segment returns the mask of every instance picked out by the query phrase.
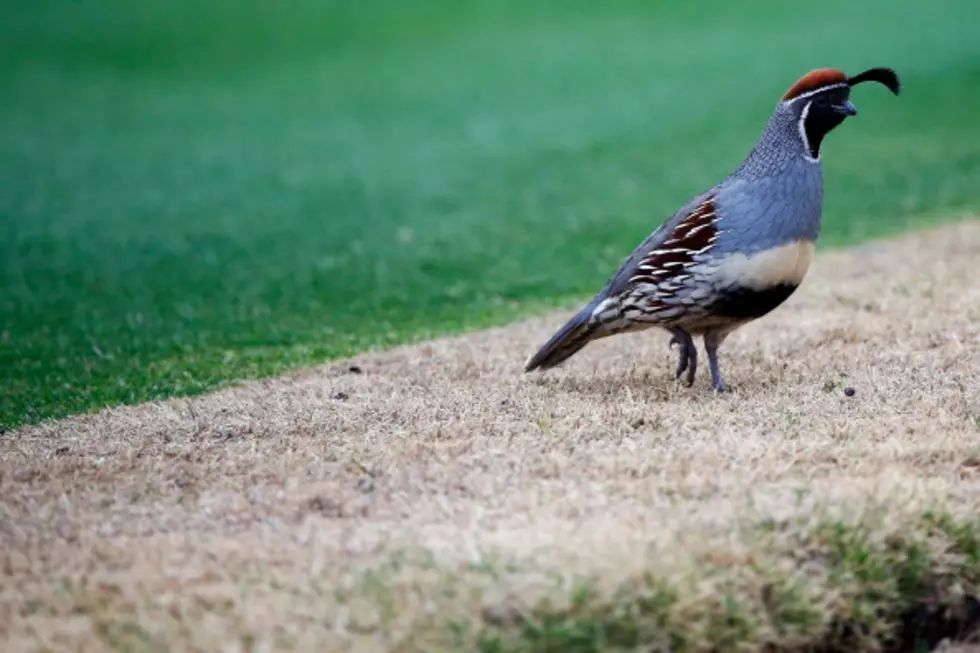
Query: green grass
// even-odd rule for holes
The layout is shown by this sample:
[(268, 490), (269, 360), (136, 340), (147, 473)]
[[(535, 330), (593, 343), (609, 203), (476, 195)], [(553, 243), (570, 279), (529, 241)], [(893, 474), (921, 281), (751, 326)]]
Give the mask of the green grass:
[(725, 565), (707, 558), (697, 569), (697, 578), (666, 579), (648, 575), (625, 584), (612, 594), (596, 589), (594, 580), (578, 580), (572, 588), (532, 607), (495, 608), (503, 617), (476, 626), (460, 622), (449, 627), (457, 642), (451, 650), (477, 650), (486, 653), (670, 651), (676, 653), (710, 651), (815, 651), (855, 653), (865, 651), (931, 652), (944, 638), (961, 639), (976, 631), (980, 605), (975, 597), (980, 581), (980, 522), (936, 511), (900, 524), (883, 515), (862, 515), (860, 521), (835, 519), (770, 521), (746, 525), (744, 535), (753, 539), (752, 553), (743, 564)]
[(827, 191), (823, 245), (843, 244), (923, 223), (980, 204), (980, 39), (980, 5), (969, 0), (917, 3), (831, 1), (810, 6), (769, 0), (694, 3), (460, 1), (203, 0), (196, 1), (49, 0), (0, 6), (0, 239), (0, 428), (123, 402), (201, 391), (235, 379), (269, 374), (374, 347), (503, 321), (593, 293), (634, 245), (682, 202), (735, 167), (753, 143), (779, 95), (806, 69), (828, 65), (854, 70), (890, 64), (903, 76), (904, 94), (896, 99), (880, 87), (861, 87), (853, 96), (862, 114), (831, 136), (825, 148)]

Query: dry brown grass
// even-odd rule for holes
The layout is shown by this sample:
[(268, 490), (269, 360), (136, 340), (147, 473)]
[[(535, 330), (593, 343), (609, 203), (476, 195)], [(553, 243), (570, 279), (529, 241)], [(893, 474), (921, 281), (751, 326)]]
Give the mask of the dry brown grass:
[[(784, 308), (729, 338), (722, 361), (734, 394), (713, 396), (705, 368), (690, 390), (672, 381), (674, 356), (662, 331), (619, 337), (591, 345), (558, 371), (524, 376), (521, 363), (567, 317), (565, 313), (481, 333), (407, 347), (199, 397), (125, 407), (0, 435), (0, 648), (4, 650), (371, 650), (452, 648), (445, 625), (455, 619), (464, 640), (485, 627), (498, 628), (513, 649), (534, 650), (520, 627), (547, 613), (536, 601), (556, 600), (552, 614), (599, 614), (650, 573), (677, 591), (664, 628), (687, 628), (690, 646), (710, 643), (718, 624), (702, 616), (726, 591), (746, 600), (749, 651), (765, 640), (789, 645), (816, 641), (859, 593), (820, 562), (828, 524), (866, 525), (871, 548), (919, 528), (931, 562), (959, 569), (948, 542), (921, 528), (922, 511), (937, 506), (968, 521), (980, 505), (980, 282), (980, 223), (966, 223), (893, 242), (819, 256), (805, 286)], [(792, 596), (816, 610), (794, 633), (779, 632), (780, 619), (758, 614), (753, 593), (771, 570), (774, 578), (818, 579)], [(575, 584), (593, 578), (588, 595)]]

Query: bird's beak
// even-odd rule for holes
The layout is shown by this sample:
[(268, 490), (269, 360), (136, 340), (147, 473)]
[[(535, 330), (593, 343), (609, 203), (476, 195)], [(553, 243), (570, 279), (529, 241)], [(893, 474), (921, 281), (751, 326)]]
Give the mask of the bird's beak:
[(853, 116), (857, 115), (857, 110), (853, 103), (849, 99), (840, 104), (835, 106), (836, 111), (843, 114), (847, 116)]

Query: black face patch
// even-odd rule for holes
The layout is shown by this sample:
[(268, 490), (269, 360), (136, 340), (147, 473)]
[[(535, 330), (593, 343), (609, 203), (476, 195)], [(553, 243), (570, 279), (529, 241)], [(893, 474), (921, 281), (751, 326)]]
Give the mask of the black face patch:
[(729, 288), (722, 295), (712, 306), (712, 313), (735, 319), (754, 319), (762, 317), (776, 308), (792, 295), (798, 285), (782, 283), (760, 291), (742, 287)]
[(806, 100), (801, 118), (810, 156), (815, 159), (819, 157), (820, 147), (825, 136), (844, 121), (847, 116), (839, 111), (838, 107), (848, 100), (850, 89), (846, 87), (830, 89), (829, 90), (815, 94)]
[(832, 88), (823, 92), (814, 94), (810, 99), (811, 103), (811, 112), (816, 111), (822, 112), (825, 111), (834, 111), (833, 107), (844, 103), (849, 99), (850, 89), (846, 87)]

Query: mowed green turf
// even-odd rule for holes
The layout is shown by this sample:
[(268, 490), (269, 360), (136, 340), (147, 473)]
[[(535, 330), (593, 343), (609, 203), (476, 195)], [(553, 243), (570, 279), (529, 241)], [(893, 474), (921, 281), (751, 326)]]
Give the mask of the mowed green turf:
[(980, 204), (980, 3), (970, 0), (924, 3), (756, 0), (682, 3), (490, 0), (347, 1), (169, 0), (2, 3), (0, 18), (0, 426), (214, 387), (226, 381), (268, 374), (382, 345), (503, 321), (594, 293), (629, 251), (682, 202), (733, 169), (751, 148), (779, 96), (802, 72), (831, 65), (855, 72), (876, 65), (893, 65), (902, 76), (904, 93), (897, 99), (880, 86), (863, 85), (852, 96), (861, 114), (832, 135), (823, 150), (827, 177), (823, 247), (895, 231)]

